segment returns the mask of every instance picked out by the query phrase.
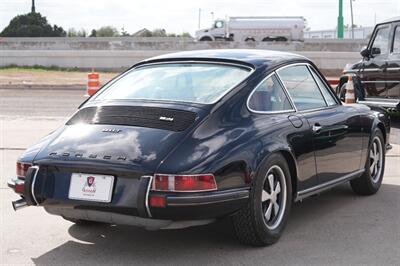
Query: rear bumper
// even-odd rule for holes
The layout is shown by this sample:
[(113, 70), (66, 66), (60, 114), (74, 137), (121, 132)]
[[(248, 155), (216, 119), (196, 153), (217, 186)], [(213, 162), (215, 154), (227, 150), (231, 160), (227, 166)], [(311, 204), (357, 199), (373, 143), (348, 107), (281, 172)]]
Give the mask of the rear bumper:
[(150, 193), (150, 196), (156, 195), (165, 197), (166, 204), (165, 208), (150, 208), (151, 215), (155, 218), (180, 220), (183, 219), (197, 219), (221, 217), (231, 214), (237, 211), (245, 205), (249, 197), (249, 188), (241, 188), (239, 189), (233, 189), (220, 191), (189, 193), (191, 194), (183, 193), (174, 193), (176, 194), (165, 193), (161, 194), (156, 192)]
[(86, 210), (70, 208), (59, 207), (53, 206), (48, 206), (44, 209), (50, 214), (57, 215), (69, 219), (87, 220), (112, 224), (126, 225), (142, 227), (149, 230), (168, 229), (174, 229), (183, 228), (208, 224), (214, 222), (216, 219), (189, 220), (185, 220), (177, 221), (162, 219), (152, 219), (122, 214), (93, 210)]
[[(85, 219), (104, 222), (130, 224), (142, 224), (142, 219), (171, 221), (165, 222), (160, 225), (144, 225), (150, 228), (160, 228), (169, 227), (172, 221), (191, 221), (196, 220), (201, 221), (210, 220), (232, 214), (244, 206), (247, 202), (249, 195), (249, 188), (245, 187), (217, 191), (188, 193), (156, 192), (149, 191), (150, 183), (148, 176), (143, 176), (139, 178), (117, 178), (113, 191), (112, 201), (108, 203), (68, 199), (68, 192), (70, 176), (60, 174), (56, 177), (46, 176), (47, 170), (41, 170), (37, 167), (29, 171), (25, 180), (13, 178), (8, 181), (8, 186), (16, 192), (17, 183), (24, 182), (23, 193), (19, 193), (26, 201), (28, 205), (42, 206), (50, 213), (76, 219)], [(165, 207), (153, 207), (148, 205), (148, 198), (154, 195), (165, 198)], [(127, 219), (127, 217), (142, 218), (138, 219)]]

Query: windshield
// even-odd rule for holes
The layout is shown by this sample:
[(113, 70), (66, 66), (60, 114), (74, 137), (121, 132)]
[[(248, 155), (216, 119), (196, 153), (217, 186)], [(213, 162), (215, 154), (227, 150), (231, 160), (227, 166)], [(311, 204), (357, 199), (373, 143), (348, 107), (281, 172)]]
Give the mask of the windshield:
[(250, 70), (246, 68), (237, 66), (207, 63), (176, 63), (172, 64), (163, 64), (141, 67), (132, 70), (107, 86), (102, 92), (95, 96), (94, 100), (134, 99), (159, 100), (190, 102), (204, 104), (210, 104), (216, 102), (232, 88), (248, 76)]

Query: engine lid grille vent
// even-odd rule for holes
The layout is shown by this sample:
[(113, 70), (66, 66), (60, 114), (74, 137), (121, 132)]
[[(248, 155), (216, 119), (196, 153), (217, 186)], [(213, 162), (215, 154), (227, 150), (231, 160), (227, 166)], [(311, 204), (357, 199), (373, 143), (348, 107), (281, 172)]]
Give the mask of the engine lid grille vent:
[(182, 131), (186, 129), (195, 121), (196, 113), (194, 112), (172, 109), (153, 107), (121, 106), (100, 106), (96, 107), (89, 107), (82, 109), (75, 114), (66, 124), (71, 125), (79, 123), (90, 124), (119, 125), (144, 127), (162, 129), (174, 131)]

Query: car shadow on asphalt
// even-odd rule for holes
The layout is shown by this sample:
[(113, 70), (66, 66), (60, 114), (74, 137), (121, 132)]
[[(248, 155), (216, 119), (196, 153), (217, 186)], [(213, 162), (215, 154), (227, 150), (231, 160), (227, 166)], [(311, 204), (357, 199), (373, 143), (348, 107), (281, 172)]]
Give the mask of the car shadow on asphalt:
[[(273, 254), (267, 262), (302, 263), (294, 257), (288, 257), (284, 254), (300, 252), (299, 256), (313, 256), (315, 262), (328, 262), (331, 255), (334, 261), (338, 257), (346, 258), (347, 245), (352, 246), (352, 252), (357, 252), (357, 248), (368, 248), (374, 250), (386, 249), (386, 244), (365, 247), (368, 241), (366, 237), (374, 238), (376, 234), (396, 243), (396, 238), (391, 231), (398, 229), (400, 190), (400, 186), (383, 184), (378, 194), (368, 197), (355, 195), (348, 184), (344, 184), (325, 193), (294, 204), (288, 224), (283, 236), (277, 244), (266, 248), (256, 248), (243, 245), (237, 242), (232, 233), (232, 227), (229, 219), (225, 219), (209, 225), (177, 230), (170, 230), (148, 231), (135, 227), (97, 224), (89, 226), (71, 225), (68, 231), (75, 240), (66, 242), (55, 248), (32, 260), (36, 264), (180, 264), (236, 264), (245, 263), (250, 259), (255, 264), (262, 263), (257, 258), (263, 258)], [(358, 262), (364, 263), (379, 258), (372, 251), (370, 257)], [(367, 230), (366, 235), (360, 234), (361, 230)], [(352, 243), (353, 239), (358, 245)], [(382, 214), (385, 218), (379, 218)]]

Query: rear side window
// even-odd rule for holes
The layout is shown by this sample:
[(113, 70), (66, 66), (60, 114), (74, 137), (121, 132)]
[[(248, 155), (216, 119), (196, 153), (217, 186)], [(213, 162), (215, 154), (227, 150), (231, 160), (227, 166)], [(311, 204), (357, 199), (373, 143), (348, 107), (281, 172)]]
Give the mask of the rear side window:
[(373, 54), (386, 54), (388, 53), (389, 33), (389, 27), (387, 26), (378, 29), (373, 43), (372, 48), (371, 50)]
[(282, 111), (293, 110), (288, 98), (284, 91), (284, 90), (275, 75), (271, 76), (260, 83), (252, 93), (249, 99), (248, 106), (251, 110), (261, 112), (275, 112)]
[(331, 89), (327, 87), (325, 83), (322, 81), (320, 77), (313, 68), (310, 68), (317, 83), (323, 95), (328, 106), (332, 106), (337, 104), (337, 103), (332, 95), (329, 90), (331, 90)]
[(393, 46), (393, 53), (400, 54), (400, 26), (397, 26), (395, 32)]
[(278, 70), (278, 74), (285, 86), (294, 103), (298, 110), (304, 110), (321, 108), (327, 106), (319, 88), (308, 69), (306, 65), (298, 65), (296, 66), (291, 66)]

